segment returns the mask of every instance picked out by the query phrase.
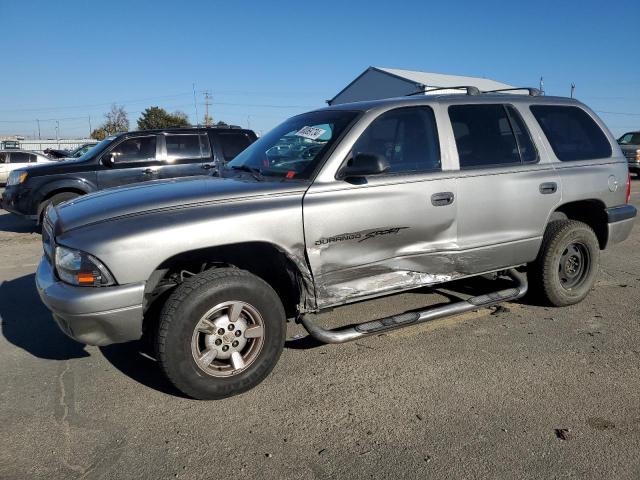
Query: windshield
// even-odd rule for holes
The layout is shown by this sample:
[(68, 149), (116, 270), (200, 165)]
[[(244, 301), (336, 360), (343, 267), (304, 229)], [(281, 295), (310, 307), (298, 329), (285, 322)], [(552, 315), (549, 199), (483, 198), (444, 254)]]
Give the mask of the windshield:
[(95, 145), (79, 157), (78, 160), (86, 160), (90, 158), (94, 158), (94, 156), (101, 153), (113, 140), (117, 138), (117, 136), (108, 136), (103, 140)]
[(618, 143), (622, 145), (640, 145), (640, 132), (633, 132), (623, 135), (618, 141)]
[(228, 169), (241, 170), (251, 170), (265, 177), (271, 176), (289, 179), (309, 179), (316, 167), (338, 138), (356, 116), (358, 112), (337, 110), (328, 110), (307, 113), (292, 118), (279, 125), (248, 147), (226, 166)]

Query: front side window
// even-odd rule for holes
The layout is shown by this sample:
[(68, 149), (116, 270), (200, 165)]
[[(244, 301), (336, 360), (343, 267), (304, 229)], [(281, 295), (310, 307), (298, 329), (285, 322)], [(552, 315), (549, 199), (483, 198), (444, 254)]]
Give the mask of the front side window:
[(200, 134), (167, 134), (165, 137), (167, 157), (167, 161), (170, 162), (181, 159), (197, 159), (201, 158)]
[(471, 105), (451, 105), (448, 110), (453, 129), (460, 162), (460, 169), (491, 167), (519, 164), (521, 160), (517, 142), (505, 107), (500, 104), (475, 104)]
[(0, 164), (8, 163), (8, 154), (4, 152), (0, 152)]
[(607, 158), (612, 155), (612, 148), (607, 138), (601, 129), (596, 123), (583, 109), (573, 106), (543, 105), (532, 105), (530, 109), (540, 125), (556, 156), (561, 161), (571, 161)]
[(356, 142), (352, 150), (354, 156), (360, 153), (373, 154), (385, 157), (390, 166), (389, 173), (397, 173), (440, 170), (441, 165), (438, 135), (433, 112), (430, 107), (409, 107), (396, 109), (386, 112), (374, 120)]
[(156, 136), (148, 136), (146, 137), (138, 137), (130, 138), (117, 145), (112, 151), (114, 163), (124, 163), (137, 162), (155, 159), (156, 151)]
[(325, 155), (355, 118), (359, 112), (339, 110), (327, 110), (307, 113), (293, 117), (276, 127), (253, 143), (230, 162), (226, 166), (225, 170), (251, 170), (265, 177), (275, 177), (287, 179), (309, 179), (315, 170), (321, 163)]

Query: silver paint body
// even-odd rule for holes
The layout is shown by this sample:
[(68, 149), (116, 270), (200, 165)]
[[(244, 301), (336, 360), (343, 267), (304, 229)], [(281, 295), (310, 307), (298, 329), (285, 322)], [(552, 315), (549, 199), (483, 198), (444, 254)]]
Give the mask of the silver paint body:
[[(132, 327), (116, 339), (104, 337), (97, 340), (69, 333), (84, 342), (105, 344), (140, 337), (144, 286), (152, 274), (164, 261), (183, 252), (218, 246), (260, 241), (275, 246), (296, 264), (304, 284), (304, 298), (297, 307), (300, 314), (390, 293), (526, 264), (536, 258), (549, 217), (560, 205), (579, 200), (599, 200), (606, 208), (625, 204), (627, 162), (611, 133), (591, 110), (573, 99), (484, 94), (476, 96), (456, 95), (411, 97), (341, 105), (329, 108), (364, 111), (361, 116), (335, 147), (311, 182), (260, 182), (204, 177), (151, 183), (99, 192), (65, 203), (52, 213), (57, 243), (92, 254), (108, 267), (119, 286), (98, 288), (68, 286), (55, 279), (55, 275), (42, 266), (36, 278), (42, 299), (58, 318), (68, 315), (117, 315), (119, 324), (129, 322)], [(336, 179), (336, 173), (367, 126), (382, 113), (399, 107), (428, 105), (434, 110), (439, 135), (442, 172), (370, 176), (361, 184)], [(454, 136), (447, 111), (449, 104), (506, 103), (516, 108), (528, 126), (541, 160), (536, 164), (460, 171)], [(614, 152), (611, 158), (573, 162), (559, 162), (528, 107), (532, 104), (573, 105), (585, 109), (605, 132)], [(624, 240), (631, 230), (633, 219), (609, 225), (610, 242)], [(430, 200), (432, 193), (453, 192), (455, 200), (448, 206), (433, 206)], [(554, 181), (558, 187), (554, 194), (540, 194), (539, 185)], [(321, 242), (347, 233), (348, 240)], [(120, 289), (122, 300), (119, 305), (111, 300)], [(612, 192), (610, 176), (616, 181)]]

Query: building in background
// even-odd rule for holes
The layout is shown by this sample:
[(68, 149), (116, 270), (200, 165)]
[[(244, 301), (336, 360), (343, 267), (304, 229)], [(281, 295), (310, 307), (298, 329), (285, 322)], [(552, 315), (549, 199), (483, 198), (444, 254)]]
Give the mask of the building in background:
[[(406, 95), (415, 92), (432, 88), (437, 88), (463, 86), (473, 86), (482, 91), (494, 90), (514, 87), (507, 84), (485, 78), (451, 75), (378, 67), (369, 67), (327, 103), (331, 105), (358, 101), (397, 97)], [(439, 90), (438, 93), (460, 93), (464, 91), (451, 89), (452, 90)]]

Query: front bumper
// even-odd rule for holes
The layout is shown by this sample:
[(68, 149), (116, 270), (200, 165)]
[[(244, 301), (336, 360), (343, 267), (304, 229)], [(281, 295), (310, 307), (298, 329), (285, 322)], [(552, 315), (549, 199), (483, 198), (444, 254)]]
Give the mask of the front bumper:
[(32, 211), (29, 193), (30, 191), (19, 185), (14, 185), (6, 187), (0, 199), (0, 207), (10, 212), (27, 218), (33, 220), (37, 220), (37, 212)]
[(607, 209), (608, 223), (608, 231), (607, 244), (610, 245), (624, 241), (630, 234), (633, 227), (637, 211), (635, 207), (629, 204)]
[(36, 284), (40, 297), (45, 305), (53, 314), (54, 319), (65, 334), (81, 343), (100, 346), (140, 339), (142, 332), (144, 283), (107, 287), (76, 287), (63, 283), (56, 278), (52, 266), (46, 257), (42, 257), (36, 273)]

